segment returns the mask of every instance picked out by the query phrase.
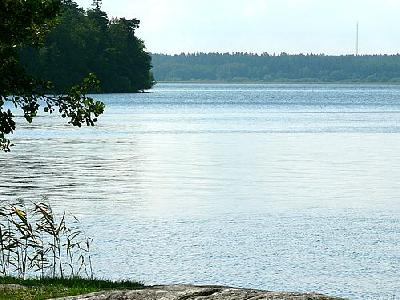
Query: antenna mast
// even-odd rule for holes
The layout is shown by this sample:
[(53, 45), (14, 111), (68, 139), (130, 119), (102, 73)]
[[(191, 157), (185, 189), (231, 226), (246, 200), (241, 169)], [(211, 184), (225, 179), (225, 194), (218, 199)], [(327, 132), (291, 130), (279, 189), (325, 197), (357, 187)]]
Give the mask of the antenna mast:
[(356, 56), (360, 55), (359, 54), (359, 23), (357, 20), (356, 31)]

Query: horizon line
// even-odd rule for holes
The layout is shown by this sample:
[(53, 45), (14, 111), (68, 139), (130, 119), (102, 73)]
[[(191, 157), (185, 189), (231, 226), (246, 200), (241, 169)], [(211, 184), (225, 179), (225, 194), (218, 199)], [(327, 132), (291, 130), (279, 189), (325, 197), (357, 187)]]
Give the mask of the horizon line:
[(229, 51), (223, 52), (213, 51), (205, 52), (201, 51), (189, 52), (171, 53), (155, 52), (147, 51), (152, 55), (178, 56), (185, 55), (202, 55), (206, 54), (207, 55), (211, 54), (226, 55), (235, 55), (240, 54), (244, 55), (265, 56), (319, 56), (340, 57), (351, 56), (355, 57), (357, 56), (361, 57), (370, 56), (400, 56), (400, 52), (394, 53), (357, 54), (358, 55), (349, 53), (345, 54), (337, 54), (315, 53), (311, 52), (307, 53), (293, 53), (281, 52), (279, 53), (275, 52), (271, 53), (267, 52), (253, 52), (241, 51), (227, 52)]

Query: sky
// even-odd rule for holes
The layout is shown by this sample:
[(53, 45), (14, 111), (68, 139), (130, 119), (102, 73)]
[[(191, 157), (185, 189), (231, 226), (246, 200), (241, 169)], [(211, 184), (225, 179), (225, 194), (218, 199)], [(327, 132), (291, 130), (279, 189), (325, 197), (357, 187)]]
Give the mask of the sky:
[[(111, 17), (138, 18), (142, 23), (137, 35), (144, 40), (148, 51), (156, 53), (178, 54), (184, 52), (247, 52), (260, 53), (267, 52), (271, 54), (285, 52), (291, 54), (322, 53), (331, 55), (354, 54), (356, 46), (356, 25), (359, 21), (359, 54), (394, 54), (400, 52), (400, 0), (103, 0), (102, 8)], [(77, 0), (78, 5), (89, 8), (93, 0)]]

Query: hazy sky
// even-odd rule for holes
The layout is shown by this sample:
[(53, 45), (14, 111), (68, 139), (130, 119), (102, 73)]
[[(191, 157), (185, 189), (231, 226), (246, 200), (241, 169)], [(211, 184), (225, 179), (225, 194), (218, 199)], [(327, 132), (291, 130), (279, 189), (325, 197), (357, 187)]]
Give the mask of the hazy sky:
[[(135, 17), (141, 20), (141, 27), (136, 34), (145, 41), (148, 51), (156, 53), (209, 52), (269, 52), (306, 53), (349, 54), (355, 51), (356, 22), (360, 23), (360, 54), (383, 53), (400, 53), (400, 0), (103, 0), (103, 9), (111, 16), (131, 18)], [(78, 4), (86, 8), (90, 6), (91, 0), (77, 0)]]

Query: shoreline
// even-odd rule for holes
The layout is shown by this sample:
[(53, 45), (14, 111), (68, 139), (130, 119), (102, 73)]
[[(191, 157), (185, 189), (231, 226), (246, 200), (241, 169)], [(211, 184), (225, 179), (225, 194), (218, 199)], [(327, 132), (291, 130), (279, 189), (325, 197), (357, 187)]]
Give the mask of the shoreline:
[(300, 292), (272, 291), (216, 285), (198, 285), (182, 284), (156, 285), (148, 286), (132, 281), (122, 281), (118, 282), (90, 279), (42, 279), (24, 280), (11, 277), (4, 277), (2, 281), (0, 276), (0, 299), (17, 300), (28, 299), (51, 300), (118, 300), (122, 299), (129, 300), (201, 300), (253, 300), (258, 299), (267, 300), (271, 299), (290, 300), (345, 300), (345, 298), (327, 295), (317, 292)]
[[(178, 84), (234, 84), (241, 85), (239, 84), (247, 85), (245, 84), (274, 85), (300, 85), (298, 84), (305, 85), (363, 85), (370, 86), (377, 85), (400, 86), (400, 82), (377, 82), (355, 81), (222, 81), (214, 80), (216, 81), (200, 80), (194, 80), (184, 81), (186, 80), (178, 81), (168, 80), (166, 81), (156, 81), (155, 86), (160, 83), (161, 84), (169, 83)], [(152, 91), (151, 90), (146, 91)]]
[(282, 292), (276, 292), (251, 289), (246, 289), (221, 286), (176, 285), (161, 285), (159, 286), (152, 286), (137, 290), (108, 291), (92, 293), (91, 294), (60, 298), (54, 298), (49, 300), (117, 300), (121, 299), (130, 300), (202, 300), (254, 300), (256, 299), (269, 300), (343, 300), (344, 298), (335, 297), (317, 293), (304, 293)]

